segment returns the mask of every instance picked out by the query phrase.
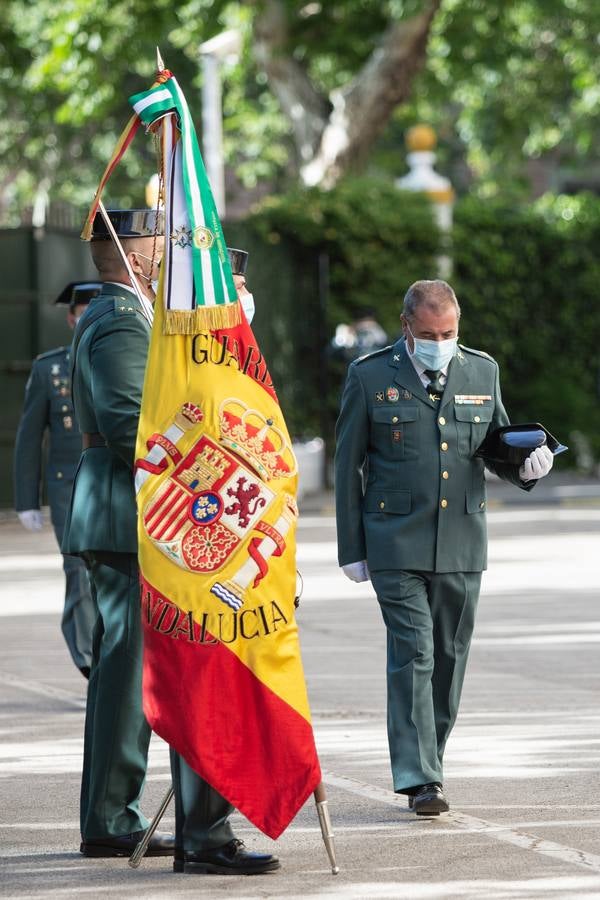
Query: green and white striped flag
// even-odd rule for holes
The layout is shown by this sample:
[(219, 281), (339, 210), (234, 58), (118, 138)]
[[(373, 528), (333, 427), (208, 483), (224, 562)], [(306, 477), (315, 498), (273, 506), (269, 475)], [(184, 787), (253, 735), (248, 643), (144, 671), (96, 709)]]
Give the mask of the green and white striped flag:
[(200, 151), (196, 133), (186, 100), (175, 78), (171, 76), (163, 83), (129, 98), (133, 109), (149, 130), (162, 119), (160, 131), (161, 150), (166, 199), (165, 220), (165, 246), (159, 291), (165, 303), (164, 331), (173, 334), (191, 334), (204, 329), (233, 327), (240, 322), (239, 304), (220, 222)]

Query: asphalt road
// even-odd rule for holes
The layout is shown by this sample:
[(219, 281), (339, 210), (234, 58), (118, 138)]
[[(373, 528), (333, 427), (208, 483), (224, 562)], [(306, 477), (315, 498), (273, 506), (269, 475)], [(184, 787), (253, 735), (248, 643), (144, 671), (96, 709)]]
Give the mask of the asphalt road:
[[(24, 533), (13, 519), (0, 522), (0, 772), (1, 896), (9, 898), (112, 897), (165, 898), (185, 896), (252, 898), (493, 898), (600, 898), (600, 721), (599, 608), (600, 504), (520, 506), (490, 512), (490, 568), (486, 575), (459, 720), (446, 751), (446, 787), (453, 810), (436, 820), (417, 820), (391, 789), (385, 730), (385, 634), (370, 585), (352, 585), (339, 574), (335, 562), (335, 527), (330, 515), (304, 515), (299, 528), (299, 562), (305, 582), (299, 618), (314, 724), (336, 837), (340, 875), (331, 876), (311, 801), (275, 845), (236, 813), (235, 829), (251, 848), (275, 850), (283, 861), (280, 872), (254, 878), (174, 875), (167, 859), (147, 860), (135, 871), (123, 860), (87, 860), (79, 855), (78, 808), (85, 684), (71, 664), (59, 630), (63, 575), (50, 528), (35, 536)], [(169, 784), (168, 753), (162, 741), (153, 739), (144, 810), (151, 816)], [(174, 825), (171, 808), (163, 824)]]

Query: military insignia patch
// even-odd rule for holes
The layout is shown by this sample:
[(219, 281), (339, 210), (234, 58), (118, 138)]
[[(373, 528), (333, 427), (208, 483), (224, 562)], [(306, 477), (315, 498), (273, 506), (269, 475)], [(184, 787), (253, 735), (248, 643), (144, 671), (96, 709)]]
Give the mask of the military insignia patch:
[(375, 398), (377, 402), (383, 402), (384, 400), (384, 393), (383, 391), (379, 391), (375, 393)]
[(71, 430), (73, 426), (73, 421), (71, 416), (64, 416), (63, 419), (63, 424), (65, 429), (67, 430)]
[(193, 230), (193, 242), (196, 247), (201, 250), (207, 250), (211, 248), (215, 240), (215, 235), (211, 230), (204, 226), (199, 226)]
[(402, 432), (399, 430), (394, 430), (392, 433), (392, 438), (394, 442), (400, 442), (402, 438)]
[(455, 395), (454, 399), (456, 405), (482, 405), (492, 400), (492, 395)]
[(407, 390), (403, 390), (401, 395), (403, 400), (408, 400), (412, 399), (412, 394), (411, 392)]
[(184, 225), (182, 225), (175, 229), (174, 229), (170, 236), (171, 243), (174, 245), (184, 249), (192, 244), (192, 232)]
[(386, 398), (388, 402), (394, 402), (398, 401), (400, 394), (397, 388), (393, 386), (389, 386), (386, 390)]

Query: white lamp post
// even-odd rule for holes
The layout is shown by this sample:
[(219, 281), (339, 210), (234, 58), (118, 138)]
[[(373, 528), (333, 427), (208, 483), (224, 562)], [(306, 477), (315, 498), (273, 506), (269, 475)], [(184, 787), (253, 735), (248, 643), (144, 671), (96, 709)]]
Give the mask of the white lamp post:
[(218, 214), (222, 219), (225, 214), (225, 198), (224, 165), (222, 139), (222, 100), (220, 70), (220, 63), (224, 58), (237, 56), (240, 52), (242, 39), (239, 31), (233, 29), (224, 32), (205, 42), (199, 48), (202, 57), (203, 75), (202, 103), (203, 139), (204, 159), (208, 177), (213, 193)]

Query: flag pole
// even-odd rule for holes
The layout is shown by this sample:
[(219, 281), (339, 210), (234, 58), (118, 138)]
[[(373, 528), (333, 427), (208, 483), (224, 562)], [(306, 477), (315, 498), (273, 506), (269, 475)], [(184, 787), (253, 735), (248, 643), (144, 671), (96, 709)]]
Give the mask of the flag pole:
[(108, 231), (118, 252), (130, 278), (132, 290), (137, 294), (144, 316), (151, 326), (152, 322), (146, 311), (146, 306), (143, 298), (136, 278), (119, 239), (102, 201), (99, 201), (98, 207)]
[(133, 868), (138, 868), (147, 850), (150, 841), (166, 809), (174, 794), (173, 786), (171, 785), (164, 797), (157, 811), (145, 833), (143, 838), (137, 845), (134, 851), (128, 861), (129, 866)]
[(328, 806), (327, 798), (324, 783), (321, 781), (314, 792), (314, 796), (322, 835), (326, 850), (331, 866), (332, 874), (336, 875), (340, 872), (336, 860), (334, 837)]

